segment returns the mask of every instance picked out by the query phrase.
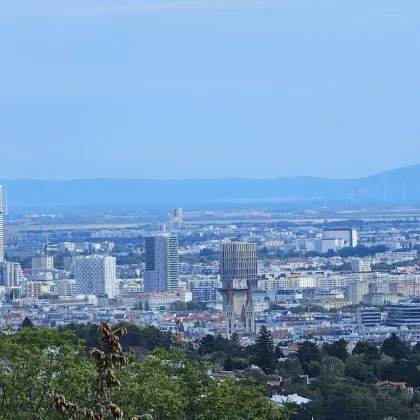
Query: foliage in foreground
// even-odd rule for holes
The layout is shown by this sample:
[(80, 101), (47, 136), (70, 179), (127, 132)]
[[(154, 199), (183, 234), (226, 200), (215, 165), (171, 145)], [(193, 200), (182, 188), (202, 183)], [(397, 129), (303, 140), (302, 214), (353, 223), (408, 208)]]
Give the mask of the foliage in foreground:
[[(208, 375), (206, 365), (200, 362), (187, 360), (185, 353), (178, 349), (165, 350), (159, 349), (139, 362), (129, 362), (124, 370), (118, 371), (118, 383), (113, 383), (114, 392), (102, 396), (98, 399), (105, 403), (112, 393), (112, 407), (118, 407), (127, 419), (145, 413), (141, 418), (150, 418), (156, 420), (172, 419), (205, 420), (227, 420), (260, 419), (285, 420), (290, 416), (286, 410), (276, 407), (264, 394), (264, 388), (259, 387), (249, 380), (235, 382), (232, 377), (217, 381)], [(0, 419), (26, 420), (31, 419), (56, 420), (70, 417), (71, 413), (56, 412), (56, 403), (50, 397), (51, 391), (80, 407), (95, 407), (98, 401), (97, 388), (91, 384), (98, 384), (98, 365), (95, 367), (88, 353), (71, 332), (60, 332), (54, 329), (34, 328), (23, 328), (19, 332), (10, 334), (0, 334), (1, 359), (0, 364)], [(115, 413), (104, 411), (104, 419), (115, 419)]]

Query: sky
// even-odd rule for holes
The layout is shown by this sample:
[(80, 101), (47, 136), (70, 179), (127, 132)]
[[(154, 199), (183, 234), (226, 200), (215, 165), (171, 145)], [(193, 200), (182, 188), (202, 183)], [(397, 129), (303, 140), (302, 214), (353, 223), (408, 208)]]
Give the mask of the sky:
[(337, 178), (360, 177), (390, 169), (420, 163), (420, 0), (43, 0), (0, 0), (0, 179), (32, 178), (41, 179), (66, 179), (116, 177), (171, 179), (228, 177), (269, 178), (281, 176), (313, 176)]

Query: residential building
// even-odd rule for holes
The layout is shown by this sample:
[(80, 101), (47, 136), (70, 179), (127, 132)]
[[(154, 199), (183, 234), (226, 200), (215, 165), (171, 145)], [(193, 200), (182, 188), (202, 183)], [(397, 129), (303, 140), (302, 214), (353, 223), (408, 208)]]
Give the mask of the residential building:
[(37, 272), (50, 271), (54, 269), (54, 261), (53, 256), (41, 255), (42, 256), (33, 257), (32, 260), (32, 273), (36, 275)]
[(116, 261), (115, 257), (98, 255), (93, 255), (89, 256), (83, 256), (75, 257), (73, 261), (74, 273), (77, 289), (77, 293), (81, 295), (101, 295), (106, 293), (110, 299), (115, 298), (116, 290)]
[(356, 318), (357, 316), (357, 324), (359, 328), (368, 327), (374, 327), (381, 324), (381, 313), (378, 307), (363, 307), (357, 309)]
[(64, 279), (60, 280), (55, 280), (55, 283), (57, 287), (57, 295), (60, 297), (66, 297), (73, 298), (75, 297), (77, 293), (76, 280), (74, 279)]
[(144, 284), (144, 290), (146, 293), (172, 291), (179, 289), (179, 266), (178, 243), (178, 236), (173, 233), (161, 233), (145, 237), (145, 259)]
[(348, 291), (349, 300), (350, 300), (352, 304), (358, 304), (363, 300), (363, 296), (369, 292), (369, 283), (365, 282), (353, 282), (349, 284)]
[(370, 261), (362, 259), (356, 259), (351, 261), (351, 265), (352, 271), (357, 273), (364, 272), (371, 272), (371, 266)]
[(369, 305), (378, 306), (393, 304), (400, 302), (400, 300), (399, 296), (391, 293), (372, 292), (368, 292), (370, 293), (365, 294), (362, 299), (363, 304)]
[(151, 310), (168, 310), (172, 303), (179, 301), (184, 302), (188, 302), (192, 301), (192, 293), (188, 291), (181, 290), (176, 292), (164, 292), (146, 293), (138, 295), (137, 302), (143, 302), (144, 306), (147, 302)]
[(20, 284), (23, 278), (23, 273), (20, 264), (15, 262), (4, 262), (0, 264), (0, 277), (1, 285), (5, 287), (16, 287), (20, 286)]

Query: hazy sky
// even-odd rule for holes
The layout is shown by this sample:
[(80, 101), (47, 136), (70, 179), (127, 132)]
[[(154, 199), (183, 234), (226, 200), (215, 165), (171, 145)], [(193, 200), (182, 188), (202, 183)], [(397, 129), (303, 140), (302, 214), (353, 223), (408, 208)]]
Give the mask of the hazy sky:
[(308, 175), (331, 177), (357, 177), (396, 167), (420, 163), (420, 0), (20, 0), (0, 0), (0, 178), (29, 178), (62, 179), (94, 177), (188, 178), (233, 176), (266, 177)]

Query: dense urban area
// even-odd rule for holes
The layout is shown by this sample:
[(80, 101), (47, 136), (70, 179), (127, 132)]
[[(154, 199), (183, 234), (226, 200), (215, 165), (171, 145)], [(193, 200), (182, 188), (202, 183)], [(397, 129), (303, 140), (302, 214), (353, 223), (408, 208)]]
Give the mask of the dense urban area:
[[(39, 418), (55, 418), (53, 409), (76, 416), (81, 414), (62, 397), (50, 398), (58, 390), (88, 405), (86, 388), (96, 372), (86, 351), (98, 346), (98, 324), (107, 335), (116, 331), (122, 346), (115, 357), (127, 357), (131, 362), (121, 373), (121, 383), (112, 376), (115, 405), (104, 410), (117, 419), (120, 410), (133, 418), (242, 419), (385, 419), (420, 418), (420, 274), (419, 270), (420, 228), (417, 216), (391, 213), (335, 212), (325, 207), (284, 214), (253, 211), (190, 211), (177, 207), (162, 215), (145, 213), (124, 221), (124, 216), (107, 214), (97, 223), (87, 222), (86, 215), (38, 214), (9, 214), (6, 200), (0, 201), (0, 295), (1, 359), (0, 382), (3, 386), (0, 418)], [(23, 359), (38, 369), (22, 372)], [(40, 392), (48, 385), (53, 391)]]

